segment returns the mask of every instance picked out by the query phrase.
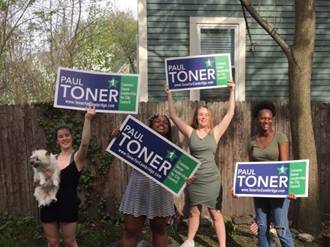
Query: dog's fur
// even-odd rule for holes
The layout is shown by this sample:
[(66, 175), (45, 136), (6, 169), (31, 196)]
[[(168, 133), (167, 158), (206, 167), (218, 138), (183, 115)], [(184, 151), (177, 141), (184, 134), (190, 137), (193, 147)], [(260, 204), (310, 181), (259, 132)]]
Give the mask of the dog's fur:
[(38, 150), (34, 150), (30, 158), (30, 164), (32, 165), (34, 176), (33, 175), (34, 182), (36, 186), (34, 191), (34, 195), (38, 203), (38, 207), (49, 205), (53, 201), (57, 201), (56, 195), (58, 191), (60, 182), (60, 170), (56, 163), (56, 157), (52, 154), (45, 150), (42, 149)]

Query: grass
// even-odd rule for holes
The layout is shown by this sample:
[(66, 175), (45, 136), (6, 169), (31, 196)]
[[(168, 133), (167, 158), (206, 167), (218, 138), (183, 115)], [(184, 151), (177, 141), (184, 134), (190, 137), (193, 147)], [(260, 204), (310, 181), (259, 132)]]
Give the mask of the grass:
[(0, 247), (19, 247), (23, 246), (28, 247), (45, 246), (45, 242), (41, 233), (41, 229), (40, 225), (36, 222), (34, 218), (28, 217), (17, 219), (6, 217), (2, 217), (0, 220)]
[[(231, 223), (226, 224), (226, 230), (230, 229), (227, 233), (227, 247), (257, 247), (257, 237), (252, 234), (249, 229), (249, 225), (234, 225)], [(219, 246), (217, 240), (215, 232), (213, 227), (204, 227), (199, 229), (197, 234), (195, 238), (195, 247), (212, 247)], [(187, 233), (187, 228), (182, 228), (177, 231), (172, 231), (172, 236), (177, 242), (182, 243), (186, 239)], [(319, 247), (323, 246), (320, 240), (310, 243), (305, 243), (295, 238), (294, 240), (295, 247)]]
[[(0, 247), (32, 247), (47, 246), (40, 223), (35, 219), (31, 217), (20, 218), (0, 217)], [(117, 224), (113, 224), (111, 220), (108, 219), (95, 222), (86, 222), (78, 224), (77, 233), (77, 239), (80, 247), (106, 247), (119, 240), (122, 232), (122, 227)], [(227, 232), (227, 246), (234, 247), (253, 247), (257, 246), (257, 238), (249, 232), (249, 227), (246, 225), (234, 225), (228, 222), (226, 225)], [(196, 247), (209, 247), (218, 246), (215, 233), (212, 227), (201, 227), (198, 232), (195, 239)], [(169, 231), (172, 238), (179, 243), (182, 243), (185, 239), (187, 235), (187, 227), (181, 227), (177, 229), (170, 227)], [(317, 241), (312, 243), (303, 243), (300, 241), (295, 239), (295, 247), (322, 247), (321, 243)], [(150, 233), (147, 227), (143, 237), (146, 241), (150, 241)]]
[[(40, 223), (35, 219), (31, 217), (20, 218), (0, 217), (0, 247), (31, 247), (48, 246)], [(111, 220), (101, 220), (96, 223), (92, 222), (79, 223), (77, 229), (77, 239), (80, 247), (105, 247), (106, 245), (119, 239), (121, 235), (121, 227), (112, 224)]]

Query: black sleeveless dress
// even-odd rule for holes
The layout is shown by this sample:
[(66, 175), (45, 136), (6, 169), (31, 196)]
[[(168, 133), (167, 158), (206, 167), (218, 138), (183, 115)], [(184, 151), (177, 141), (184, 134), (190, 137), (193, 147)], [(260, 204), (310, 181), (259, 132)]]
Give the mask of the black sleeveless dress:
[(77, 168), (74, 159), (74, 155), (72, 155), (70, 163), (68, 166), (61, 170), (60, 177), (60, 182), (59, 189), (56, 196), (57, 200), (46, 206), (40, 207), (40, 216), (41, 222), (45, 223), (58, 222), (77, 222), (78, 218), (78, 209), (80, 201), (77, 194), (77, 187), (79, 182), (80, 172)]

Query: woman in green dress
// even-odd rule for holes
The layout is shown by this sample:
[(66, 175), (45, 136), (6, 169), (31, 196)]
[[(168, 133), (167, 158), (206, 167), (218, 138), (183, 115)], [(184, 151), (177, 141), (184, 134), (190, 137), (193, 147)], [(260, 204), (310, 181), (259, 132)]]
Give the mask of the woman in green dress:
[(189, 208), (188, 235), (187, 240), (180, 246), (185, 247), (194, 247), (194, 238), (199, 226), (201, 209), (203, 205), (207, 207), (214, 224), (220, 247), (226, 247), (226, 242), (225, 227), (223, 217), (220, 211), (217, 207), (217, 202), (220, 192), (220, 174), (215, 161), (215, 154), (219, 140), (228, 127), (233, 117), (235, 108), (234, 89), (236, 85), (232, 82), (228, 82), (228, 87), (230, 92), (229, 101), (229, 107), (227, 112), (221, 122), (213, 126), (213, 114), (207, 106), (199, 106), (194, 113), (192, 125), (188, 124), (178, 117), (176, 113), (171, 93), (166, 87), (166, 92), (168, 99), (168, 106), (170, 118), (182, 133), (188, 140), (191, 154), (202, 162), (195, 175), (187, 189), (190, 203)]

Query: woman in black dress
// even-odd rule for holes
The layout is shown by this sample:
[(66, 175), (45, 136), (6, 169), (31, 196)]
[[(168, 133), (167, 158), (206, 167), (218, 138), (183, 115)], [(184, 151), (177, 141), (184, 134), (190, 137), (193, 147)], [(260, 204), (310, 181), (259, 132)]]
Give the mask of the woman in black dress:
[(59, 190), (57, 194), (57, 201), (45, 206), (40, 209), (40, 216), (42, 224), (48, 243), (48, 247), (60, 247), (60, 230), (63, 235), (64, 241), (64, 245), (68, 247), (77, 247), (78, 245), (76, 239), (76, 229), (78, 217), (78, 213), (79, 199), (77, 195), (77, 188), (81, 171), (87, 161), (86, 157), (91, 134), (91, 120), (96, 113), (94, 107), (89, 106), (86, 110), (84, 123), (81, 141), (79, 149), (75, 152), (72, 145), (73, 141), (72, 130), (67, 126), (62, 126), (56, 129), (56, 142), (60, 147), (61, 151), (57, 156), (57, 164), (61, 170), (60, 178), (61, 180)]

